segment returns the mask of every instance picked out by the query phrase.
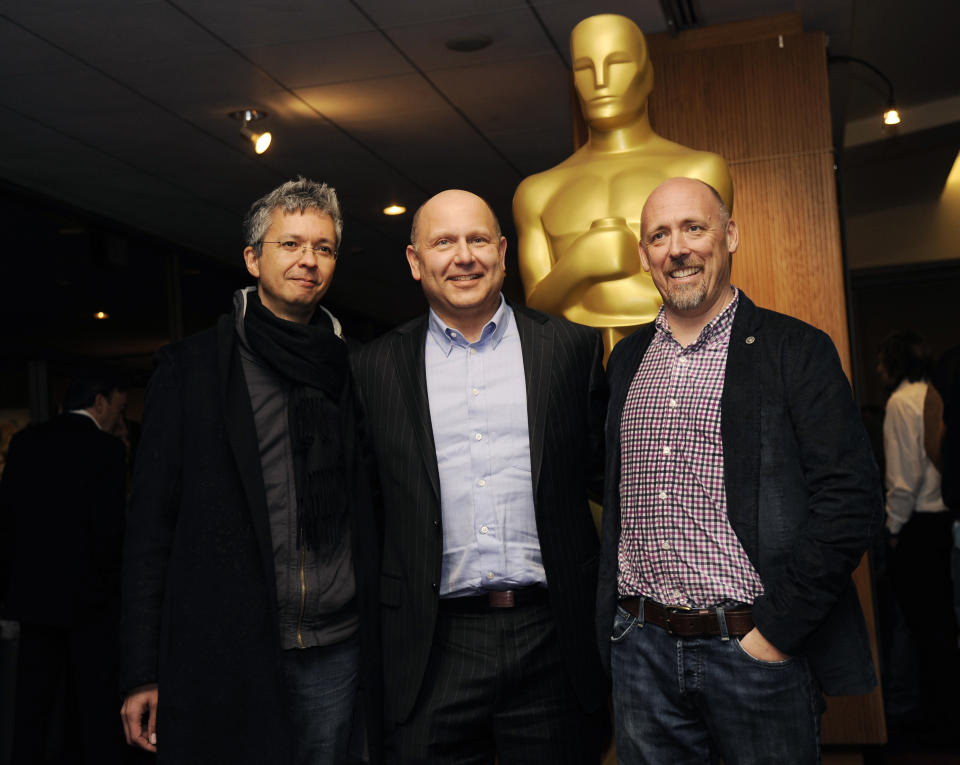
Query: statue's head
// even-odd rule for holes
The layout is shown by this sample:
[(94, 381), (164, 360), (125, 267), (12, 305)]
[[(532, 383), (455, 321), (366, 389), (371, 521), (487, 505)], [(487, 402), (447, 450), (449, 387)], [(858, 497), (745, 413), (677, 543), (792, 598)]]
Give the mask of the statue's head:
[(608, 130), (623, 126), (642, 114), (653, 85), (653, 72), (643, 34), (634, 22), (625, 16), (613, 14), (602, 14), (586, 18), (575, 26), (571, 33), (571, 51), (575, 84), (586, 121), (593, 129)]

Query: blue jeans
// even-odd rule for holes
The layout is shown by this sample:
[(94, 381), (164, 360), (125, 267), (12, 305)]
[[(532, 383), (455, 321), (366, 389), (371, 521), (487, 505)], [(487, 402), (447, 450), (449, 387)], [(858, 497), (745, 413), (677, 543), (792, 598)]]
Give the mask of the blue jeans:
[(614, 714), (618, 760), (625, 765), (702, 765), (721, 758), (726, 765), (758, 765), (763, 762), (778, 765), (818, 763), (822, 700), (805, 658), (793, 657), (782, 662), (763, 662), (747, 654), (736, 637), (677, 638), (656, 625), (644, 625), (642, 607), (638, 618), (618, 606), (611, 635)]
[(341, 765), (347, 761), (354, 705), (358, 685), (359, 645), (357, 635), (345, 641), (328, 646), (283, 651), (281, 666), (296, 739), (294, 748), (296, 765)]

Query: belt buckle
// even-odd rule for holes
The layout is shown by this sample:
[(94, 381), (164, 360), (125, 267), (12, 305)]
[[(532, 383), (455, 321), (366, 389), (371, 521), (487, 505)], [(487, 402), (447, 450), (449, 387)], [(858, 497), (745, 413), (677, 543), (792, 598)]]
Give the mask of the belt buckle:
[(673, 625), (671, 621), (671, 616), (677, 612), (690, 612), (693, 610), (691, 607), (679, 605), (670, 605), (664, 607), (667, 634), (674, 637), (676, 634), (673, 629)]
[(511, 608), (515, 607), (515, 597), (513, 589), (503, 591), (490, 591), (488, 594), (488, 603), (491, 608)]

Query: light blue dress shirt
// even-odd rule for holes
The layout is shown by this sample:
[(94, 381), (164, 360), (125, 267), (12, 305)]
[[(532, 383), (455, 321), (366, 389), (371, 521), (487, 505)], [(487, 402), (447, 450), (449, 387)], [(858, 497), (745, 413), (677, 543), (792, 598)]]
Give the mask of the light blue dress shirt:
[(536, 525), (532, 484), (525, 378), (520, 340), (513, 312), (501, 297), (501, 305), (476, 342), (470, 344), (461, 333), (445, 325), (431, 309), (425, 351), (427, 389), (440, 478), (443, 539), (442, 571), (439, 592), (441, 597), (467, 596), (491, 589), (512, 589), (546, 582)]

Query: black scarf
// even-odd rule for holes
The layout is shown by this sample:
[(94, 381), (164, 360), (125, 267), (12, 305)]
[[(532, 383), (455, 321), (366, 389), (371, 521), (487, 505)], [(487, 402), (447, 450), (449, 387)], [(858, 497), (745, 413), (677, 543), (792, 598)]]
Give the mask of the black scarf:
[(333, 551), (341, 540), (346, 520), (347, 503), (339, 405), (347, 379), (347, 346), (334, 332), (327, 314), (318, 308), (309, 324), (301, 324), (280, 319), (264, 307), (256, 291), (247, 292), (247, 308), (244, 318), (246, 338), (251, 350), (275, 372), (292, 384), (288, 414), (289, 427), (293, 449), (297, 499), (298, 544), (312, 550)]

